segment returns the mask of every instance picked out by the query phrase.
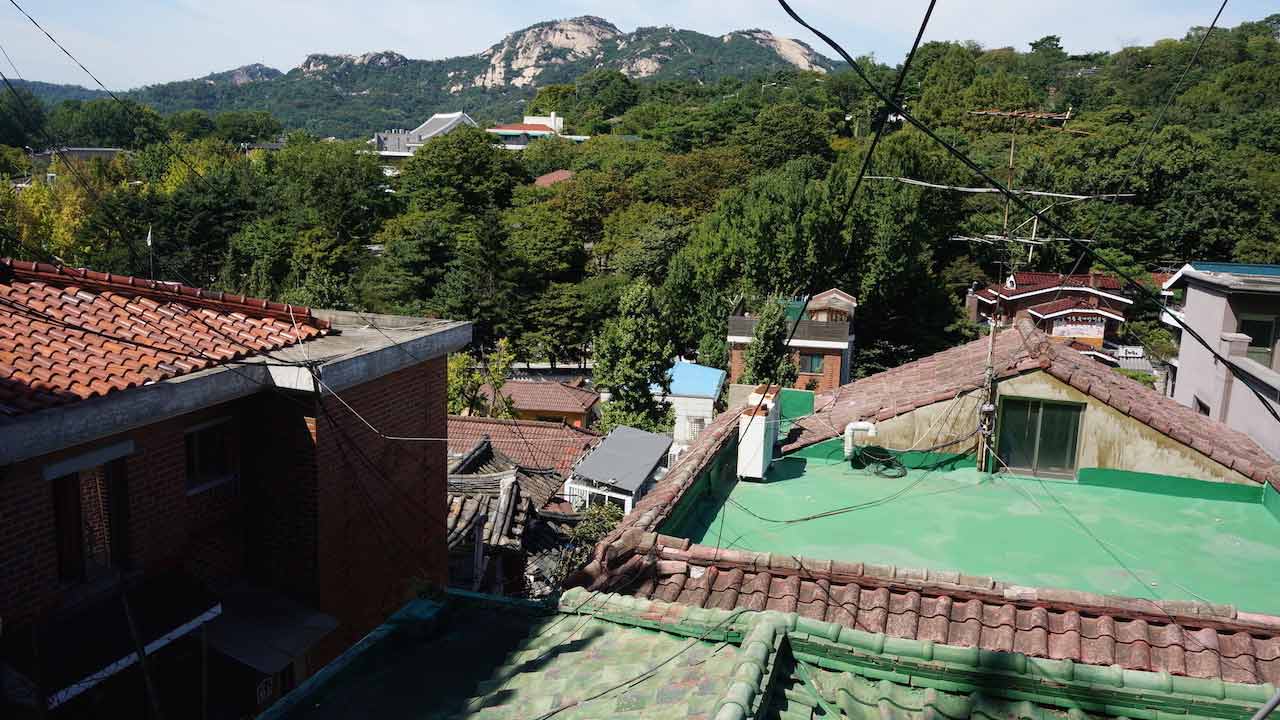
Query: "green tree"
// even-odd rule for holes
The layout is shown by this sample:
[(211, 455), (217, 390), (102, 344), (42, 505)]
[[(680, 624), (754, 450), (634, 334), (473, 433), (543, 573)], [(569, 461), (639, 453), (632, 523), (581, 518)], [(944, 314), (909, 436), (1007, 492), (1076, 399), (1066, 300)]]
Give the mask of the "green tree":
[(528, 113), (535, 115), (546, 115), (553, 111), (563, 115), (569, 111), (576, 100), (576, 90), (574, 85), (564, 84), (550, 84), (540, 88), (528, 107)]
[(747, 156), (757, 167), (767, 169), (777, 168), (790, 161), (805, 156), (828, 160), (834, 156), (830, 143), (832, 133), (827, 117), (819, 112), (795, 103), (785, 103), (766, 106), (756, 117), (754, 122), (743, 131), (741, 143)]
[(627, 425), (651, 431), (662, 431), (671, 425), (670, 405), (654, 397), (651, 387), (656, 386), (669, 393), (670, 381), (668, 372), (675, 352), (661, 316), (655, 290), (645, 282), (636, 282), (623, 294), (617, 317), (607, 322), (594, 344), (594, 380), (597, 386), (609, 391), (611, 398), (604, 408), (601, 419), (602, 433), (618, 425)]
[(178, 134), (187, 140), (198, 140), (212, 135), (215, 129), (214, 122), (204, 110), (192, 109), (178, 112), (166, 117), (165, 122), (167, 131), (172, 134)]
[(106, 98), (85, 101), (73, 100), (65, 101), (56, 106), (49, 115), (48, 122), (51, 133), (58, 143), (66, 146), (140, 148), (165, 139), (165, 122), (154, 110), (131, 100), (118, 100)]
[(509, 341), (501, 339), (496, 342), (493, 350), (478, 357), (464, 352), (450, 355), (447, 364), (448, 410), (450, 414), (480, 416), (511, 419), (515, 417), (514, 402), (500, 391), (509, 376), (514, 360)]
[(388, 220), (373, 238), (374, 246), (381, 246), (381, 252), (362, 273), (357, 285), (362, 305), (376, 312), (423, 315), (436, 288), (443, 280), (446, 268), (451, 258), (452, 241), (460, 223), (456, 214), (447, 208), (427, 210), (413, 208), (404, 214)]
[(515, 187), (529, 181), (529, 176), (517, 155), (495, 145), (490, 134), (475, 128), (461, 128), (446, 135), (433, 138), (423, 145), (404, 166), (400, 179), (401, 189), (422, 207), (434, 207), (449, 204), (459, 205), (473, 212), (488, 208), (502, 208), (509, 205)]
[(282, 133), (284, 127), (267, 111), (226, 111), (218, 114), (214, 120), (215, 134), (227, 142), (234, 144), (273, 141)]
[(15, 93), (5, 92), (0, 95), (0, 145), (21, 149), (26, 147), (41, 148), (45, 145), (44, 134), (46, 115), (43, 103), (27, 88), (17, 88)]
[(786, 314), (785, 302), (776, 295), (765, 299), (757, 315), (752, 341), (747, 348), (744, 359), (744, 368), (741, 382), (749, 384), (773, 384), (788, 387), (793, 386), (798, 376), (798, 367), (792, 354), (787, 345), (790, 328)]

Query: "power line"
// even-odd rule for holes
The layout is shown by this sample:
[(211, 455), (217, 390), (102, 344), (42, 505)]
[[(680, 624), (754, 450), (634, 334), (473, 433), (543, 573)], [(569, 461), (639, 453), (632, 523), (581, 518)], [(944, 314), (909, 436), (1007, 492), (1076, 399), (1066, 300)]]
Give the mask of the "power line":
[[(63, 53), (91, 78), (104, 91), (127, 112), (136, 119), (136, 110), (101, 82), (95, 74), (91, 71), (56, 39), (20, 5), (14, 0), (8, 1), (23, 15)], [(188, 168), (205, 186), (210, 191), (215, 190), (198, 170), (180, 154), (174, 148), (167, 138), (160, 141), (172, 156)]]
[[(797, 22), (811, 31), (840, 54), (864, 83), (882, 100), (930, 139), (941, 146), (952, 156), (1024, 210), (1036, 216), (1052, 230), (1067, 238), (1071, 234), (1035, 208), (988, 173), (965, 153), (939, 135), (878, 88), (845, 50), (827, 35), (805, 21), (783, 0), (777, 0), (782, 8)], [(1173, 320), (1222, 364), (1252, 392), (1264, 409), (1280, 424), (1280, 414), (1251, 383), (1246, 380), (1245, 373), (1223, 356), (1193, 328), (1174, 315)], [(1092, 251), (1087, 244), (1079, 243), (1094, 261), (1102, 265), (1162, 307), (1165, 303), (1114, 263)], [(1228, 1), (1224, 0), (1183, 75), (1185, 76), (1221, 15)]]
[[(890, 181), (924, 187), (968, 193), (978, 193), (993, 194), (1002, 192), (995, 188), (958, 186), (934, 183), (911, 178), (895, 176), (868, 176), (866, 180)], [(1014, 194), (1038, 197), (1050, 197), (1077, 200), (1127, 198), (1137, 197), (1136, 193), (1118, 193), (1086, 195), (1016, 189), (1010, 189)]]

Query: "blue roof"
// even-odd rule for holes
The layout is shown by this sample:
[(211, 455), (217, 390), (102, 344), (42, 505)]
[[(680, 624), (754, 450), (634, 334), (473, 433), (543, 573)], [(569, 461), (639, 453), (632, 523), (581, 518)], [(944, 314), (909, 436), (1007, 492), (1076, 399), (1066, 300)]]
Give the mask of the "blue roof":
[(1241, 275), (1254, 275), (1280, 277), (1280, 265), (1253, 264), (1218, 262), (1204, 262), (1196, 261), (1191, 263), (1193, 268), (1203, 272), (1226, 273)]
[[(725, 371), (715, 368), (700, 365), (695, 363), (677, 362), (668, 374), (671, 379), (670, 396), (717, 398), (726, 378)], [(659, 387), (653, 386), (653, 392), (660, 392)]]

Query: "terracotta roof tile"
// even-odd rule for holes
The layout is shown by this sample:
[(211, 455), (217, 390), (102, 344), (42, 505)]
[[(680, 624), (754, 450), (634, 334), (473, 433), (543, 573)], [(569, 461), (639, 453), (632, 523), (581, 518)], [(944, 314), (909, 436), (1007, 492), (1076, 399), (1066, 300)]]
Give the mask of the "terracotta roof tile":
[(470, 451), (480, 441), (488, 437), (493, 446), (524, 468), (553, 469), (565, 477), (580, 457), (601, 439), (598, 434), (559, 423), (521, 420), (507, 420), (483, 417), (448, 416), (448, 448), (450, 453), (459, 455)]
[[(502, 387), (502, 394), (512, 399), (516, 409), (531, 412), (544, 411), (570, 413), (585, 413), (600, 399), (599, 394), (593, 391), (559, 382), (531, 380), (513, 380), (505, 383)], [(487, 394), (491, 394), (491, 389), (487, 386), (483, 389)]]
[(1233, 608), (1192, 602), (1122, 598), (1070, 591), (1009, 586), (991, 579), (928, 571), (722, 550), (696, 545), (683, 548), (664, 546), (654, 534), (634, 531), (613, 538), (611, 552), (597, 552), (595, 561), (571, 581), (590, 589), (717, 609), (777, 610), (888, 636), (1048, 658), (1252, 684), (1280, 682), (1280, 617), (1236, 613)]
[[(138, 278), (0, 258), (0, 378), (0, 416), (14, 416), (150, 383), (236, 359), (274, 350), (325, 334), (328, 325), (312, 317), (310, 309)], [(298, 321), (296, 333), (290, 315)]]
[[(1155, 429), (1199, 451), (1261, 483), (1270, 482), (1280, 489), (1280, 464), (1247, 435), (1220, 422), (1201, 415), (1061, 343), (1050, 342), (1046, 335), (1025, 322), (998, 334), (995, 342), (996, 376), (1005, 378), (1040, 367), (1056, 378)], [(988, 341), (984, 338), (859, 380), (815, 398), (817, 413), (796, 423), (801, 433), (784, 449), (789, 451), (837, 436), (847, 423), (867, 419), (886, 420), (932, 402), (937, 398), (979, 388), (983, 381)]]
[(549, 172), (534, 179), (534, 184), (538, 187), (550, 187), (561, 182), (571, 179), (575, 174), (573, 171), (562, 169)]

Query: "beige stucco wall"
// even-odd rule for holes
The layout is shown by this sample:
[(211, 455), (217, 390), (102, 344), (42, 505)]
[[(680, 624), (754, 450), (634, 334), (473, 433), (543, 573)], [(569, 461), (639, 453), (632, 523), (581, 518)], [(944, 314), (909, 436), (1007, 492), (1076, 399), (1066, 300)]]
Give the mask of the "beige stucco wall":
[(1120, 412), (1042, 371), (1036, 371), (1001, 381), (998, 385), (998, 394), (1003, 397), (1022, 397), (1078, 403), (1087, 406), (1082, 416), (1077, 459), (1077, 468), (1106, 468), (1180, 476), (1210, 481), (1255, 484), (1252, 480), (1222, 465), (1199, 452)]
[[(980, 393), (976, 391), (954, 400), (932, 404), (878, 423), (876, 444), (891, 449), (916, 449), (925, 448), (968, 434), (976, 427), (980, 402)], [(976, 438), (946, 448), (941, 452), (961, 452), (976, 449)]]
[[(1106, 468), (1187, 477), (1209, 481), (1254, 484), (1252, 480), (1064, 383), (1043, 371), (1034, 371), (998, 382), (999, 396), (1065, 401), (1084, 405), (1077, 455), (1077, 468)], [(976, 426), (980, 394), (975, 392), (954, 400), (929, 405), (878, 423), (875, 444), (893, 449), (925, 448), (946, 440), (962, 436)], [(977, 440), (968, 440), (945, 451), (974, 450)]]

